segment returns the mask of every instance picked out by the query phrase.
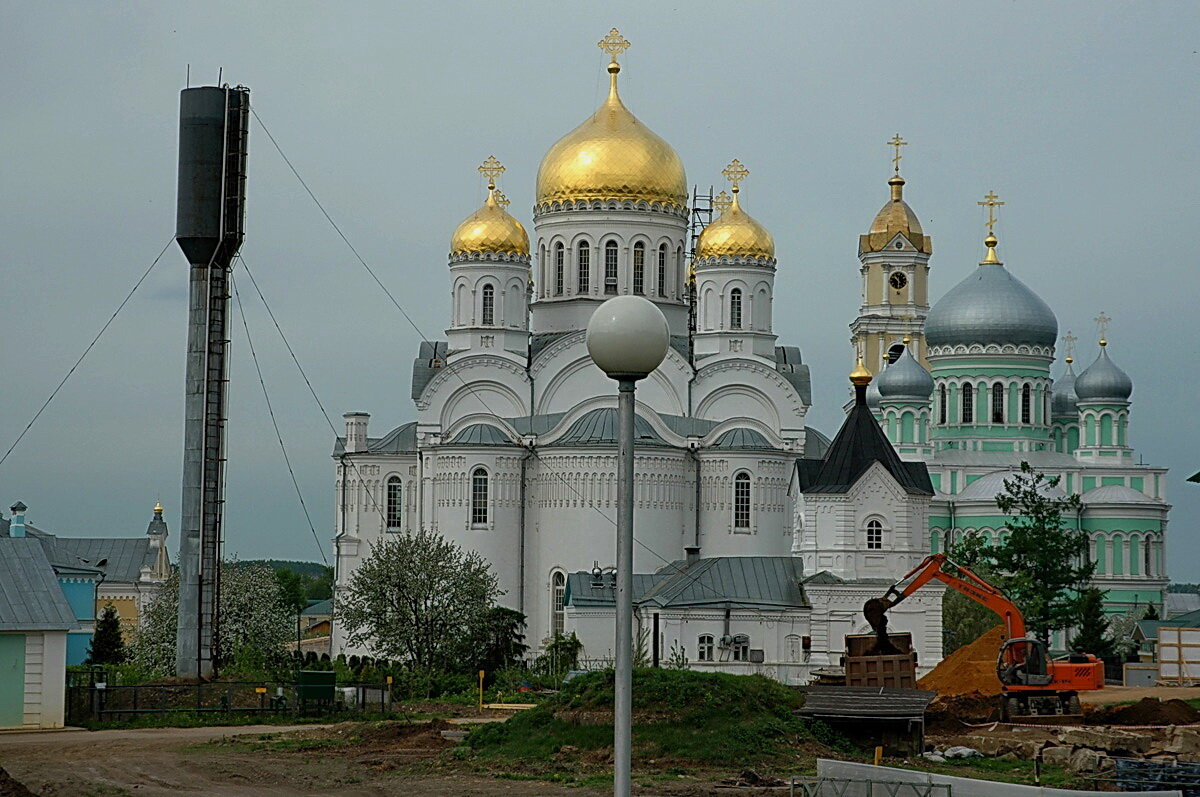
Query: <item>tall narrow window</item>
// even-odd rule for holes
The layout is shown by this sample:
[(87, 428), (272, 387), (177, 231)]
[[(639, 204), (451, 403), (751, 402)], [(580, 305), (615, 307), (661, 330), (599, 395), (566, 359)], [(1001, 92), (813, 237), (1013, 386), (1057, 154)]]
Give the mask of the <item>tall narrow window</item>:
[(739, 634), (734, 636), (732, 644), (733, 649), (732, 654), (733, 661), (749, 661), (749, 653), (750, 641), (748, 635), (743, 634)]
[(974, 386), (970, 384), (962, 384), (961, 409), (961, 422), (966, 423), (972, 423), (974, 412)]
[(564, 291), (565, 253), (564, 246), (560, 241), (555, 248), (555, 295), (562, 295)]
[(386, 490), (386, 518), (388, 531), (399, 531), (402, 527), (402, 483), (400, 477), (392, 476), (387, 479)]
[(866, 528), (866, 546), (868, 550), (882, 550), (883, 546), (883, 526), (881, 522), (875, 519), (868, 521)]
[(490, 326), (494, 325), (494, 307), (495, 303), (494, 288), (491, 284), (483, 285), (482, 292), (482, 325), (486, 326)]
[(486, 469), (479, 467), (472, 471), (471, 480), (471, 526), (487, 526), (488, 520), (489, 478)]
[(734, 486), (734, 530), (746, 531), (750, 530), (751, 510), (751, 483), (749, 473), (741, 472), (735, 477)]
[(578, 293), (582, 294), (590, 292), (590, 248), (586, 242), (582, 242), (578, 245), (577, 254), (577, 271)]
[(644, 294), (645, 247), (643, 242), (638, 242), (634, 245), (633, 252), (633, 271), (632, 275), (633, 289), (633, 293), (640, 295)]
[(742, 291), (738, 288), (733, 288), (730, 294), (730, 329), (742, 329)]
[(665, 243), (660, 245), (658, 252), (658, 257), (657, 290), (659, 296), (666, 297), (667, 293), (666, 284), (667, 256), (667, 246)]
[(1032, 389), (1030, 384), (1027, 383), (1022, 386), (1021, 401), (1021, 422), (1025, 424), (1031, 423)]
[(991, 420), (993, 424), (1001, 424), (1005, 422), (1004, 413), (1004, 387), (1002, 383), (997, 382), (993, 384), (991, 394)]
[(699, 661), (714, 661), (714, 637), (710, 634), (701, 634), (698, 639), (698, 655), (697, 657)]
[(562, 635), (565, 627), (565, 594), (566, 578), (564, 573), (560, 571), (555, 571), (552, 576), (552, 615), (551, 622), (553, 635)]
[(618, 272), (618, 246), (616, 242), (609, 240), (605, 247), (605, 263), (604, 292), (607, 294), (617, 294)]
[(944, 426), (947, 422), (947, 389), (944, 384), (939, 386), (939, 424)]

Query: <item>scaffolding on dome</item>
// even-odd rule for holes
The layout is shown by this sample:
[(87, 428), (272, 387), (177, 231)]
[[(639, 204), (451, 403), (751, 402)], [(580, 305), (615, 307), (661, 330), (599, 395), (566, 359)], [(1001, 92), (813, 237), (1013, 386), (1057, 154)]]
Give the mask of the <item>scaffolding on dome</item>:
[(713, 220), (715, 197), (714, 188), (711, 184), (705, 193), (701, 193), (699, 186), (694, 186), (689, 216), (689, 245), (687, 253), (687, 290), (689, 309), (688, 334), (688, 344), (689, 362), (694, 365), (694, 337), (697, 327), (697, 303), (694, 268), (697, 247), (699, 239), (704, 230)]

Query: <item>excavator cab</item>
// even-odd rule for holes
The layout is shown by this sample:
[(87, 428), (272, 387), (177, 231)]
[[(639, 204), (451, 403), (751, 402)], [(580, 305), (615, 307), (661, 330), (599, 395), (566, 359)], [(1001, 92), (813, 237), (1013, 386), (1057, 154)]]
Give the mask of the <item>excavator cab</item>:
[(1040, 687), (1047, 686), (1054, 680), (1051, 672), (1050, 657), (1046, 646), (1039, 640), (1031, 638), (1016, 638), (1006, 640), (1001, 648), (997, 663), (997, 676), (1004, 686), (1027, 686)]

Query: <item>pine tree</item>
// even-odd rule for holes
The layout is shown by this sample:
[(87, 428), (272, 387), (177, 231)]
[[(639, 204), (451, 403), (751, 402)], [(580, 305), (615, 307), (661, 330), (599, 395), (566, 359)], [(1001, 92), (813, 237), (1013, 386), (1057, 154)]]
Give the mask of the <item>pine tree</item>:
[(110, 604), (103, 609), (99, 618), (96, 622), (95, 629), (89, 649), (87, 661), (91, 664), (118, 664), (123, 662), (125, 658), (124, 643), (121, 631), (119, 618), (115, 608)]
[(1149, 604), (1147, 609), (1142, 619), (1151, 620), (1156, 620), (1160, 619), (1160, 616), (1156, 606), (1153, 604)]
[(1085, 590), (1079, 599), (1079, 616), (1077, 630), (1069, 645), (1072, 651), (1079, 653), (1088, 653), (1101, 657), (1111, 655), (1114, 651), (1114, 643), (1108, 635), (1108, 619), (1103, 610), (1105, 592), (1093, 587)]

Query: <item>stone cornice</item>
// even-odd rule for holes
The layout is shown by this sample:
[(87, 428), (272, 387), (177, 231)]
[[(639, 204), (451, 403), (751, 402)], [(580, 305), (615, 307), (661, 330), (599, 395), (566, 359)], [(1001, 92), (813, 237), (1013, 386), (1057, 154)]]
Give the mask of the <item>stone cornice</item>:
[[(493, 355), (470, 355), (438, 369), (437, 373), (432, 377), (422, 392), (421, 397), (414, 402), (418, 410), (428, 409), (429, 403), (426, 397), (431, 395), (441, 387), (443, 383), (452, 378), (461, 370), (472, 369), (482, 367), (495, 367), (516, 375), (527, 382), (527, 376), (525, 369), (510, 359)], [(460, 380), (469, 390), (472, 380), (464, 379)]]
[(557, 213), (584, 211), (624, 211), (657, 213), (685, 220), (688, 216), (688, 208), (681, 204), (653, 202), (649, 203), (642, 200), (592, 199), (586, 200), (543, 202), (534, 206), (533, 213), (535, 223), (542, 217)]
[(931, 361), (937, 358), (978, 355), (1008, 354), (1050, 360), (1054, 358), (1054, 347), (1037, 344), (983, 344), (976, 343), (968, 345), (962, 344), (928, 345), (927, 352), (927, 358)]
[(448, 257), (450, 266), (468, 263), (509, 263), (527, 266), (531, 263), (531, 255), (508, 252), (504, 253), (475, 251), (471, 252), (451, 253)]
[(698, 257), (692, 263), (697, 272), (707, 269), (735, 266), (750, 266), (774, 269), (778, 262), (776, 258), (769, 258), (739, 255), (733, 256), (727, 255), (720, 256)]

